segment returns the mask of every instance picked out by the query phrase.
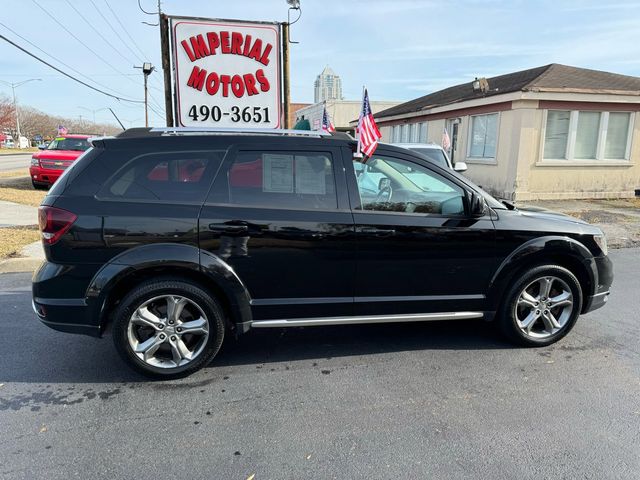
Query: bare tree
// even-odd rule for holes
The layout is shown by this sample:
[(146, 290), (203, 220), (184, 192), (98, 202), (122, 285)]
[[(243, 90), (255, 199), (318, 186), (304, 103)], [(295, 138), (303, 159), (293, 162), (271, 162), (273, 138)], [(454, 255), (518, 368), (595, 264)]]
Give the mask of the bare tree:
[(12, 130), (15, 126), (15, 112), (13, 104), (8, 98), (4, 97), (0, 97), (0, 131), (5, 130)]
[(29, 138), (33, 138), (36, 135), (41, 135), (45, 138), (50, 138), (56, 135), (58, 130), (58, 126), (62, 125), (67, 129), (69, 133), (86, 134), (111, 135), (119, 132), (120, 128), (114, 126), (109, 124), (99, 123), (95, 123), (89, 121), (49, 115), (31, 107), (21, 107), (20, 112), (21, 129), (23, 134)]

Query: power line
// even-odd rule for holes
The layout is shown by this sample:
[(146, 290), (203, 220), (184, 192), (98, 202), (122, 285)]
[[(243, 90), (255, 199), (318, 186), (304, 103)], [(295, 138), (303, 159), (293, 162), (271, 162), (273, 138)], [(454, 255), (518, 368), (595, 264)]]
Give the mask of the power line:
[[(80, 76), (95, 84), (100, 86), (110, 91), (119, 96), (124, 96), (121, 93), (113, 89), (108, 86), (96, 81), (85, 74), (72, 67), (56, 57), (45, 51), (41, 48), (0, 21), (0, 25), (1, 25), (8, 30), (21, 39), (41, 52)], [(118, 75), (130, 75), (132, 76), (137, 74), (126, 74), (118, 73)]]
[(98, 29), (94, 27), (94, 25), (68, 0), (66, 2), (84, 21), (92, 30), (96, 32), (105, 43), (109, 46), (122, 58), (129, 63), (134, 63), (128, 58), (123, 55), (120, 50), (115, 47)]
[(133, 100), (125, 98), (110, 94), (87, 83), (74, 77), (44, 60), (12, 41), (3, 35), (0, 34), (0, 38), (42, 63), (71, 79), (89, 88), (102, 94), (120, 101), (143, 104), (145, 102), (141, 100)]
[[(116, 72), (122, 74), (124, 77), (124, 74), (117, 69), (85, 43), (80, 39), (63, 24), (54, 16), (50, 13), (43, 7), (39, 4), (37, 0), (32, 0), (34, 4), (40, 8), (43, 11), (55, 22), (77, 41), (93, 54), (96, 58), (100, 59), (103, 63), (107, 64), (110, 68)], [(128, 77), (125, 77), (135, 83), (133, 80)]]
[[(118, 16), (114, 11), (109, 4), (107, 0), (104, 0), (104, 2), (109, 10), (110, 10), (113, 16), (119, 24), (124, 32), (131, 41), (131, 42), (145, 59), (147, 56), (138, 45), (120, 20)], [(137, 59), (144, 63), (144, 60), (136, 55)], [(127, 47), (133, 52), (129, 46), (123, 41)], [(122, 40), (123, 39), (119, 37)]]
[[(119, 18), (108, 3), (108, 0), (104, 0), (105, 4), (121, 27), (124, 32), (129, 38), (131, 42), (145, 58), (148, 58), (135, 41)], [(125, 42), (112, 25), (102, 14), (94, 2), (94, 0), (90, 0), (95, 9), (97, 10), (111, 29), (126, 47), (143, 63), (148, 60), (144, 60), (135, 53), (128, 43)], [(159, 86), (149, 85), (149, 88), (157, 91), (164, 94), (164, 89)], [(159, 80), (155, 77), (151, 77), (151, 82), (158, 84)], [(164, 108), (149, 92), (149, 94), (158, 105), (164, 110)], [(144, 13), (148, 13), (143, 11)]]

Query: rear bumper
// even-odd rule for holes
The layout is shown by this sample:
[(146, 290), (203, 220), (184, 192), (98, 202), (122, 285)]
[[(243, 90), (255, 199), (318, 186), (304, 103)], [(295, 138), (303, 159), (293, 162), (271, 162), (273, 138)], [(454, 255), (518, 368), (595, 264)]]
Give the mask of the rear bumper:
[(52, 185), (62, 174), (64, 170), (51, 169), (47, 169), (37, 166), (31, 166), (29, 169), (31, 179), (35, 183), (47, 185)]
[(52, 329), (64, 332), (82, 334), (97, 337), (101, 336), (101, 331), (98, 319), (96, 302), (92, 299), (87, 299), (84, 293), (91, 277), (83, 272), (81, 268), (64, 265), (60, 265), (45, 261), (34, 274), (32, 281), (32, 308), (41, 322)]

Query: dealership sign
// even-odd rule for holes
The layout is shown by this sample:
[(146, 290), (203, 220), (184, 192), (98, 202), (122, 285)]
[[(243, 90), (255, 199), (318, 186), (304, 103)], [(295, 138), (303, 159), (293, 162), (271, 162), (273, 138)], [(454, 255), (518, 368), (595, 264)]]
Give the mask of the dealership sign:
[(280, 92), (281, 82), (279, 28), (278, 23), (258, 23), (171, 17), (172, 52), (176, 106), (176, 124), (183, 126), (211, 127), (280, 128), (281, 106)]

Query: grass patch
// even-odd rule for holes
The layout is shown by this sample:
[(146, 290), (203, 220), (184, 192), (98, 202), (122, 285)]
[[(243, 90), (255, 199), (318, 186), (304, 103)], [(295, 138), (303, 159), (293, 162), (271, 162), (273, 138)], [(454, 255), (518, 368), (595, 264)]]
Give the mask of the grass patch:
[(22, 149), (0, 149), (0, 156), (5, 155), (14, 155), (24, 153), (34, 153), (39, 151), (39, 148), (35, 147), (28, 147), (30, 148)]
[(25, 177), (3, 181), (0, 185), (0, 200), (13, 202), (26, 205), (35, 206), (39, 206), (47, 192), (42, 190), (35, 190), (32, 185), (30, 177)]
[(29, 175), (28, 169), (24, 168), (20, 169), (5, 171), (1, 171), (0, 174), (0, 178), (24, 177)]
[(23, 247), (40, 239), (41, 238), (39, 230), (36, 226), (26, 226), (24, 227), (10, 227), (0, 228), (0, 259), (4, 259), (17, 255)]

